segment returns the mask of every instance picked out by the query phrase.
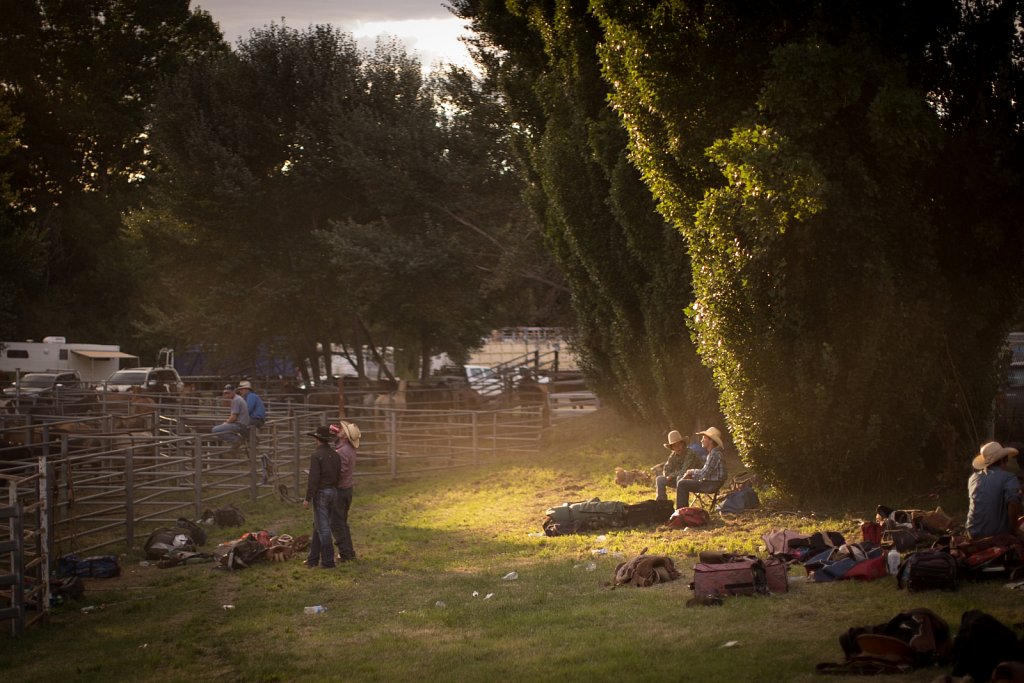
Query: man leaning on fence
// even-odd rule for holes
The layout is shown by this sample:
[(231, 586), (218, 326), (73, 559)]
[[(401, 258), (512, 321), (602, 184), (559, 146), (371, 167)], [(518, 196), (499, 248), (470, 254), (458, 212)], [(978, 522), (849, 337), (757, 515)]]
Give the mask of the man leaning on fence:
[(313, 504), (313, 532), (308, 556), (305, 563), (308, 568), (334, 568), (335, 563), (331, 524), (335, 515), (338, 492), (337, 486), (340, 473), (340, 457), (331, 444), (335, 437), (327, 426), (320, 426), (308, 435), (315, 437), (318, 443), (311, 457), (306, 494), (302, 505), (307, 510)]
[(251, 382), (244, 380), (239, 382), (237, 392), (245, 400), (248, 410), (250, 422), (250, 426), (258, 430), (264, 425), (266, 418), (266, 408), (264, 403), (260, 397), (252, 390)]
[(234, 387), (229, 384), (224, 387), (222, 394), (230, 403), (230, 410), (228, 418), (222, 423), (215, 426), (210, 432), (235, 446), (240, 445), (249, 428), (249, 412), (245, 400), (235, 392)]

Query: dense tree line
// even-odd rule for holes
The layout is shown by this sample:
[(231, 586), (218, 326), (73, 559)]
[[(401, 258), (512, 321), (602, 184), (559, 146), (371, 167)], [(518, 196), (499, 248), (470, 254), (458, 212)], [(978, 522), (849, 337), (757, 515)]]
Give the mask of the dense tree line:
[(55, 333), (74, 339), (146, 347), (205, 345), (220, 360), (250, 361), (269, 353), (301, 359), (332, 343), (398, 347), (402, 372), (425, 369), (424, 359), (443, 350), (458, 359), (492, 327), (519, 322), (562, 325), (564, 288), (521, 201), (521, 182), (510, 157), (495, 94), (463, 70), (424, 76), (420, 63), (395, 42), (381, 41), (373, 52), (358, 50), (351, 36), (324, 25), (301, 31), (266, 26), (230, 49), (208, 15), (183, 0), (156, 4), (135, 0), (71, 3), (39, 1), (20, 3), (0, 32), (0, 187), (4, 192), (3, 271), (0, 275), (2, 338), (23, 338)]
[(682, 236), (656, 211), (653, 198), (627, 157), (627, 136), (618, 118), (606, 102), (610, 88), (602, 77), (596, 51), (601, 33), (595, 18), (579, 3), (523, 3), (515, 12), (501, 0), (460, 0), (451, 6), (480, 36), (472, 46), (487, 78), (492, 79), (504, 93), (522, 169), (530, 181), (529, 205), (543, 225), (548, 245), (572, 289), (577, 350), (591, 386), (622, 411), (652, 423), (688, 429), (711, 420), (717, 415), (716, 398), (709, 373), (701, 364), (684, 323), (684, 310), (691, 304), (690, 263)]
[[(897, 484), (937, 463), (936, 434), (956, 430), (960, 457), (980, 442), (995, 386), (999, 352), (1009, 321), (1019, 305), (1021, 130), (1020, 6), (1013, 2), (899, 2), (883, 5), (809, 0), (777, 3), (687, 2), (499, 2), (468, 0), (456, 6), (482, 33), (482, 42), (493, 46), (492, 70), (535, 69), (534, 88), (509, 79), (510, 114), (540, 132), (532, 146), (536, 183), (544, 189), (538, 212), (550, 233), (612, 245), (620, 227), (581, 219), (582, 239), (565, 226), (561, 195), (578, 191), (585, 174), (560, 174), (543, 165), (543, 136), (558, 136), (564, 156), (611, 159), (621, 150), (615, 135), (595, 135), (596, 126), (567, 133), (581, 91), (589, 94), (591, 121), (614, 110), (628, 137), (629, 158), (653, 196), (660, 212), (684, 239), (674, 248), (690, 257), (688, 322), (701, 358), (712, 372), (726, 419), (740, 454), (785, 490), (798, 493)], [(603, 254), (616, 262), (569, 279), (576, 298), (621, 287), (618, 273), (636, 270), (633, 254), (609, 247)], [(639, 349), (651, 338), (645, 325), (623, 319), (616, 332)], [(609, 100), (590, 72), (599, 63)], [(614, 346), (601, 339), (591, 353), (596, 358)], [(579, 250), (567, 259), (586, 269), (586, 255)], [(559, 92), (564, 101), (552, 106), (550, 92)]]
[(426, 76), (417, 60), (386, 39), (367, 53), (349, 35), (323, 25), (299, 31), (272, 24), (230, 48), (209, 16), (185, 1), (99, 0), (87, 4), (34, 0), (12, 4), (0, 31), (0, 334), (9, 339), (60, 333), (74, 338), (153, 346), (211, 343), (224, 357), (253, 358), (270, 350), (299, 358), (330, 342), (400, 348), (402, 371), (423, 370), (434, 352), (463, 355), (491, 326), (516, 322), (563, 322), (563, 292), (570, 291), (579, 349), (590, 381), (603, 397), (637, 418), (685, 429), (721, 414), (740, 454), (788, 493), (895, 484), (941, 465), (938, 445), (955, 432), (960, 456), (984, 437), (1004, 334), (1020, 308), (1021, 67), (1020, 4), (996, 0), (903, 0), (887, 4), (810, 0), (763, 3), (455, 0), (451, 8), (475, 29), (480, 78), (456, 68)]

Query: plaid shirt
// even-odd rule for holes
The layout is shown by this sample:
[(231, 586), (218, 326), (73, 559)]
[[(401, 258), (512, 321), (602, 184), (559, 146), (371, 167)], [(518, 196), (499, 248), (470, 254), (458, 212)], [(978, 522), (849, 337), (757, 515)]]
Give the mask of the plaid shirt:
[(716, 446), (708, 454), (703, 467), (704, 468), (687, 470), (687, 474), (692, 474), (692, 478), (698, 481), (711, 481), (724, 482), (726, 477), (725, 468), (721, 448)]

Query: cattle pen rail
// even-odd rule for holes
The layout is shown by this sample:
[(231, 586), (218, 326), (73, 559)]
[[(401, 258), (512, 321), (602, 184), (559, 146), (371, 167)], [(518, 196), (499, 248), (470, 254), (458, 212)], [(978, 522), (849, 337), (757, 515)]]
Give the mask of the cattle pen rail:
[[(306, 467), (314, 444), (308, 433), (337, 419), (337, 408), (268, 403), (270, 419), (259, 431), (251, 430), (244, 445), (233, 447), (210, 435), (210, 427), (224, 420), (225, 409), (218, 399), (189, 398), (146, 403), (145, 410), (72, 417), (0, 415), (0, 484), (7, 486), (6, 500), (0, 500), (0, 596), (8, 598), (7, 611), (0, 600), (0, 617), (12, 619), (12, 633), (24, 629), (26, 604), (37, 607), (36, 619), (44, 617), (50, 605), (49, 573), (61, 556), (72, 553), (82, 556), (110, 546), (140, 547), (152, 528), (174, 525), (180, 517), (195, 519), (229, 499), (259, 499), (274, 496), (295, 500), (304, 497)], [(500, 454), (537, 452), (546, 425), (542, 407), (474, 411), (392, 409), (350, 407), (345, 418), (359, 425), (362, 434), (356, 477), (412, 476), (433, 470), (486, 464)]]

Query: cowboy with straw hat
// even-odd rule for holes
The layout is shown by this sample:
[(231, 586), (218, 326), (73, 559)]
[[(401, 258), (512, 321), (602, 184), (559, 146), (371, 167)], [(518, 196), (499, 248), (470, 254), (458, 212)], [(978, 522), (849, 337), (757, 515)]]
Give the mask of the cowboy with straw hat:
[(667, 434), (667, 443), (663, 444), (665, 448), (671, 451), (665, 463), (652, 469), (660, 469), (661, 473), (655, 479), (657, 495), (657, 500), (667, 500), (666, 490), (669, 485), (675, 486), (677, 482), (687, 470), (702, 467), (706, 456), (706, 450), (697, 444), (689, 445), (679, 431), (673, 430)]
[(340, 461), (340, 471), (337, 487), (337, 498), (334, 515), (332, 519), (332, 527), (339, 553), (339, 561), (344, 562), (351, 561), (356, 559), (348, 520), (348, 516), (352, 501), (355, 468), (358, 448), (361, 440), (361, 432), (356, 424), (342, 420), (338, 425), (332, 424), (329, 429), (336, 439), (334, 446)]
[(726, 476), (723, 448), (724, 442), (721, 432), (716, 427), (711, 427), (696, 434), (701, 436), (701, 444), (708, 452), (702, 468), (693, 468), (686, 470), (676, 484), (676, 508), (689, 507), (689, 493), (713, 493), (718, 491), (724, 483)]
[(969, 508), (967, 518), (967, 533), (973, 539), (1005, 533), (1024, 535), (1018, 523), (1021, 512), (1021, 484), (1017, 476), (1005, 468), (1010, 457), (1018, 455), (1018, 449), (1003, 446), (997, 442), (990, 442), (983, 445), (971, 462), (975, 471), (968, 480)]

